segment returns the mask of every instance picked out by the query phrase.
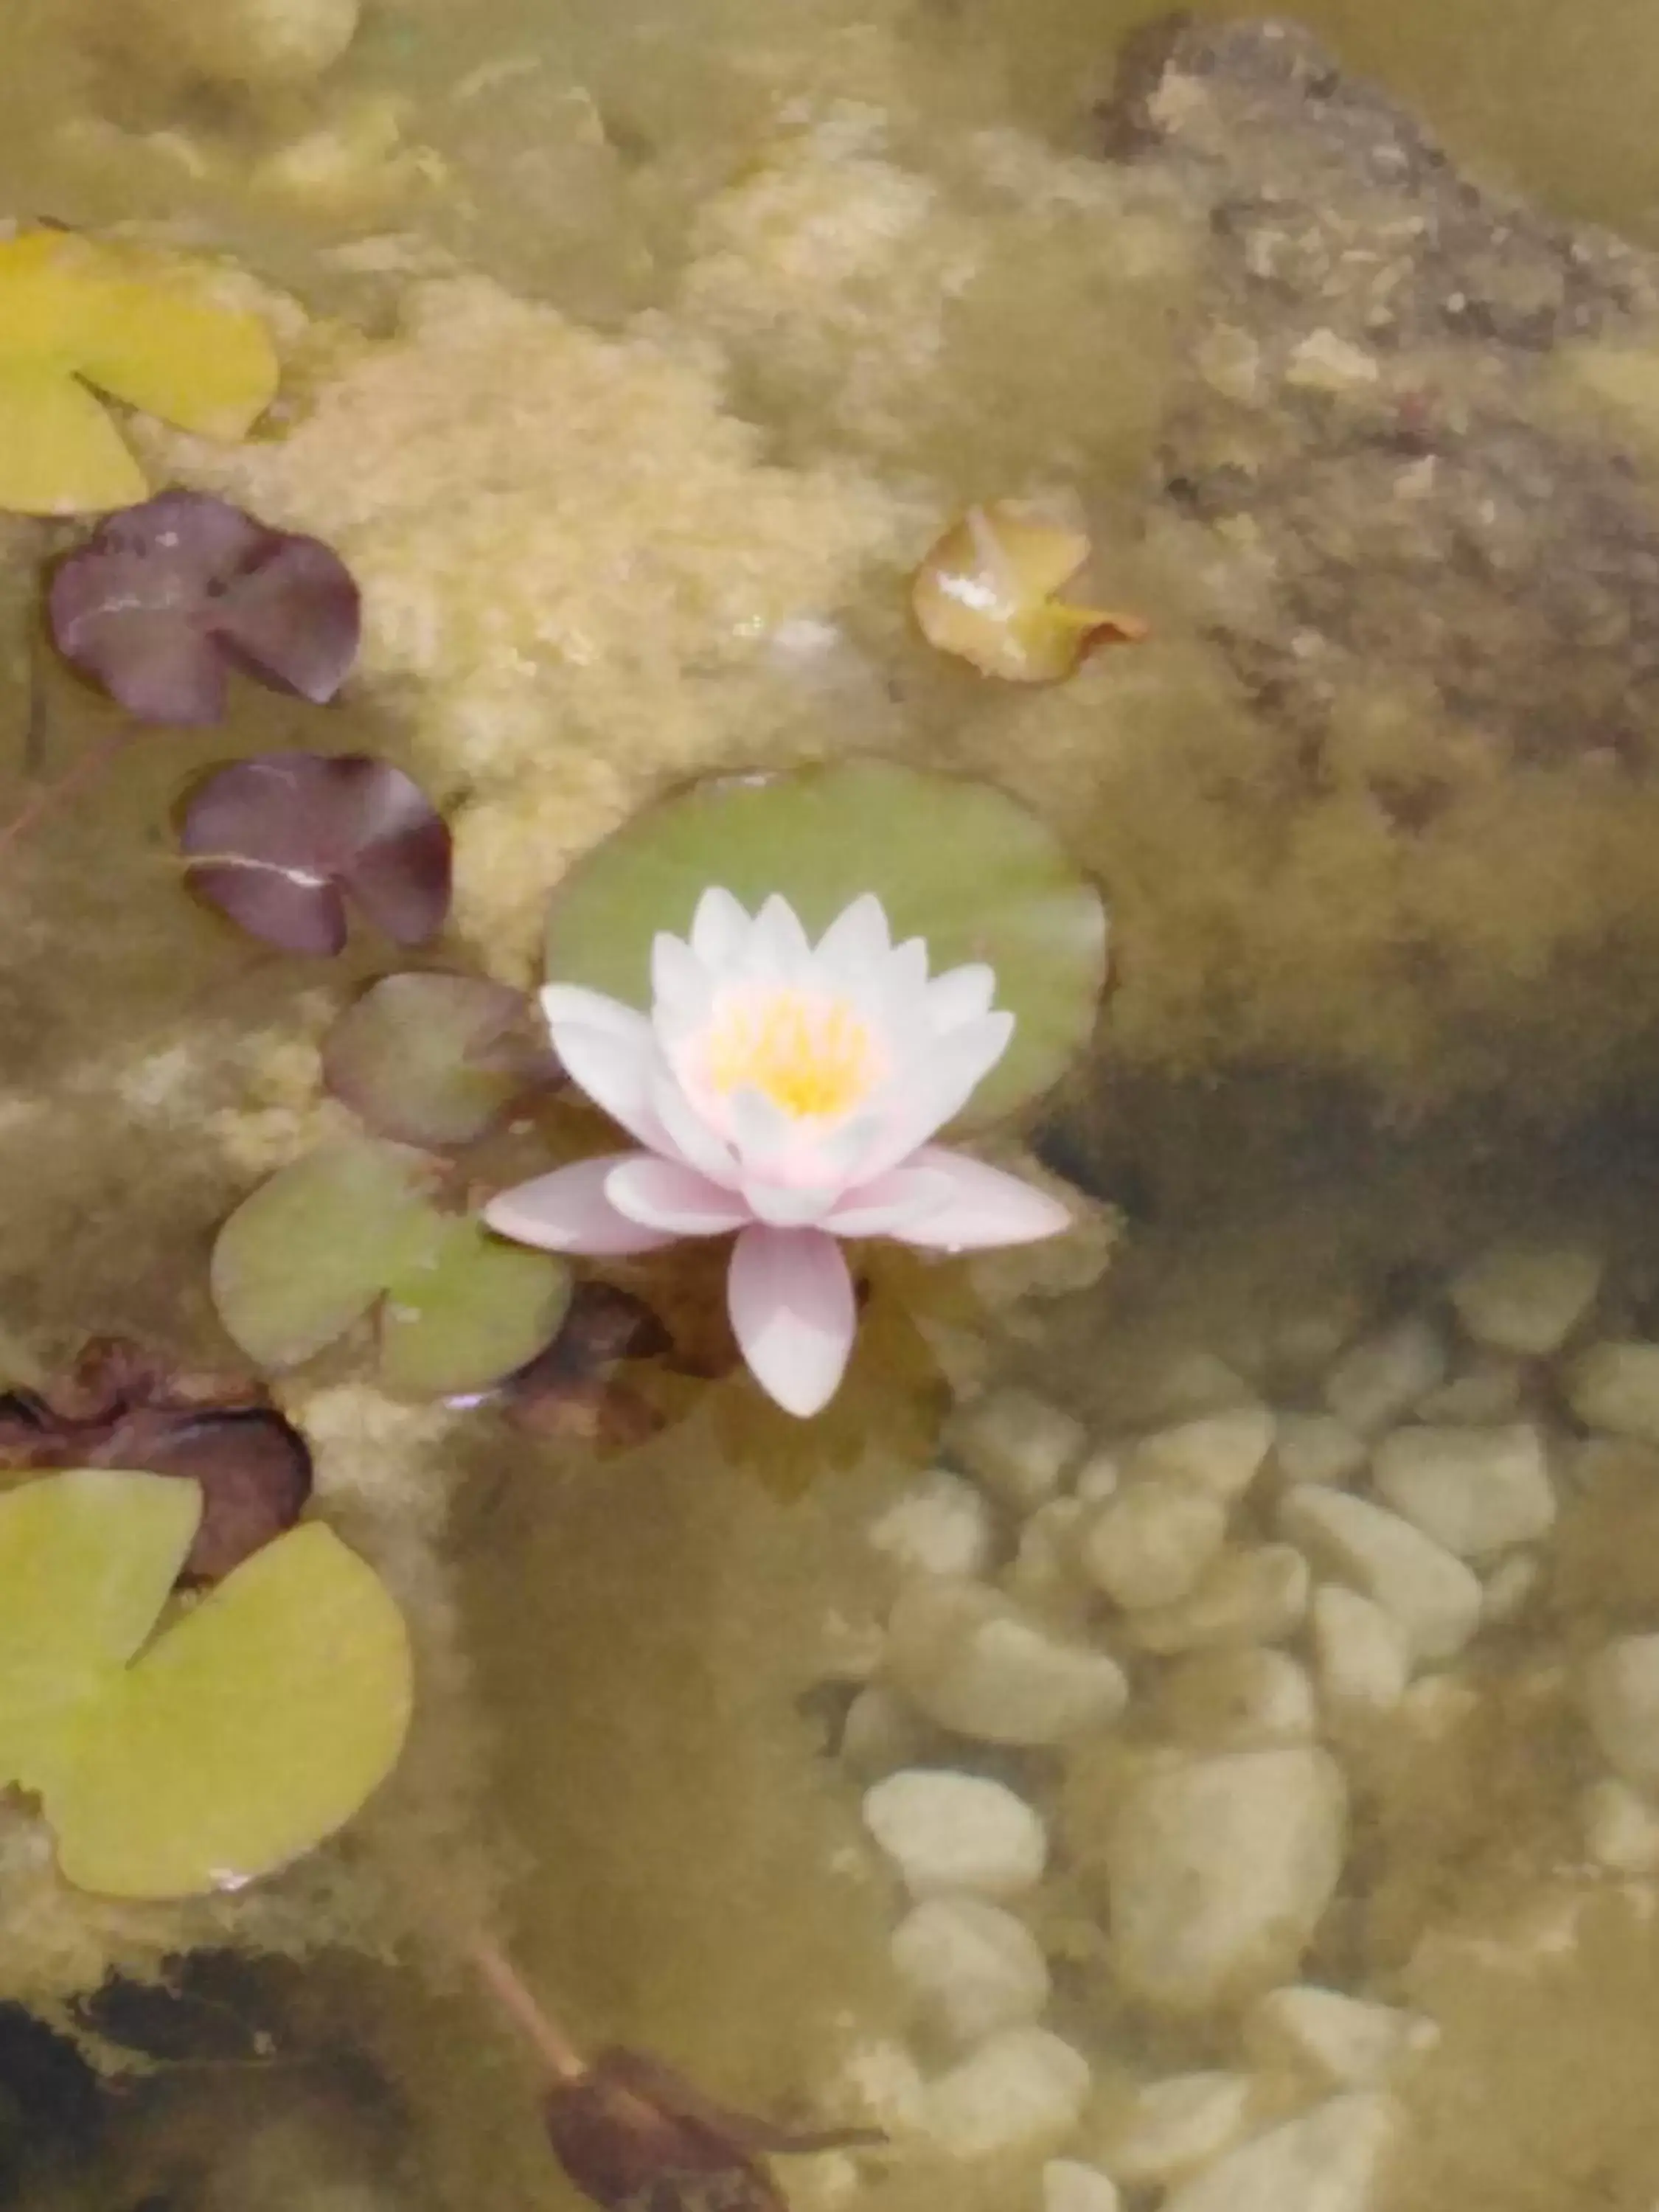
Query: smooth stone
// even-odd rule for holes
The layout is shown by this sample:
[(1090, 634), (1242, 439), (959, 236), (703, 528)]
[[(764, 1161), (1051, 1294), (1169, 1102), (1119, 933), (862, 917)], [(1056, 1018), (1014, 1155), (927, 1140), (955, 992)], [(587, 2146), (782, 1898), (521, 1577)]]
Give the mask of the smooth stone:
[(1073, 2046), (1041, 2027), (1025, 2026), (1004, 2029), (927, 2086), (923, 2100), (922, 2127), (945, 2151), (964, 2159), (1060, 2142), (1075, 2128), (1090, 2094), (1091, 2080), (1088, 2062)]
[(1602, 1754), (1625, 1780), (1639, 1788), (1659, 1789), (1659, 1632), (1624, 1637), (1609, 1643), (1590, 1660), (1584, 1674), (1584, 1702), (1591, 1731)]
[(1209, 1351), (1188, 1349), (1172, 1352), (1141, 1376), (1130, 1416), (1146, 1429), (1188, 1420), (1254, 1403), (1258, 1395), (1253, 1385), (1229, 1361)]
[(1161, 1656), (1218, 1647), (1235, 1648), (1273, 1642), (1295, 1633), (1305, 1616), (1310, 1583), (1310, 1569), (1301, 1553), (1287, 1544), (1269, 1545), (1224, 1552), (1206, 1571), (1191, 1595), (1166, 1607), (1144, 1609), (1127, 1616), (1124, 1626), (1130, 1641), (1141, 1650)]
[(1589, 1346), (1571, 1363), (1567, 1377), (1568, 1400), (1575, 1414), (1587, 1427), (1651, 1445), (1659, 1445), (1659, 1344), (1632, 1340), (1605, 1340)]
[(1113, 1962), (1124, 1987), (1133, 1996), (1170, 2011), (1188, 2013), (1237, 1999), (1294, 1972), (1340, 1878), (1346, 1839), (1346, 1792), (1340, 1768), (1322, 1749), (1297, 1747), (1182, 1759), (1146, 1772), (1131, 1784), (1111, 1823), (1106, 1844)]
[(861, 1807), (866, 1826), (917, 1899), (959, 1892), (1002, 1899), (1027, 1892), (1041, 1881), (1048, 1856), (1045, 1825), (1030, 1805), (999, 1782), (950, 1770), (908, 1768), (889, 1776), (866, 1791)]
[(1492, 1426), (1514, 1419), (1520, 1413), (1527, 1372), (1519, 1359), (1488, 1352), (1419, 1401), (1414, 1412), (1424, 1423)]
[(890, 1616), (887, 1667), (890, 1678), (925, 1716), (946, 1728), (980, 1741), (1013, 1745), (1048, 1745), (1116, 1718), (1127, 1702), (1128, 1685), (1121, 1669), (1108, 1654), (1061, 1641), (1025, 1616), (1002, 1594), (975, 1583), (939, 1580), (921, 1577), (902, 1590)]
[(1084, 1505), (1101, 1505), (1116, 1494), (1121, 1485), (1121, 1457), (1118, 1452), (1106, 1448), (1092, 1452), (1077, 1473), (1073, 1484), (1073, 1496)]
[(1250, 1403), (1209, 1413), (1141, 1438), (1133, 1448), (1124, 1471), (1127, 1482), (1160, 1480), (1189, 1486), (1226, 1503), (1243, 1496), (1265, 1462), (1273, 1442), (1274, 1416), (1263, 1406)]
[(1316, 1589), (1310, 1611), (1310, 1627), (1322, 1705), (1338, 1728), (1376, 1717), (1397, 1706), (1409, 1685), (1412, 1656), (1407, 1633), (1396, 1618), (1370, 1599), (1338, 1584), (1326, 1584)]
[(1125, 1611), (1170, 1604), (1188, 1595), (1225, 1540), (1226, 1510), (1219, 1498), (1175, 1480), (1152, 1479), (1133, 1483), (1107, 1504), (1090, 1525), (1081, 1541), (1081, 1562), (1091, 1582)]
[(1399, 1428), (1378, 1443), (1372, 1460), (1374, 1486), (1386, 1502), (1433, 1540), (1462, 1558), (1477, 1558), (1539, 1539), (1553, 1527), (1557, 1510), (1542, 1437), (1535, 1425), (1519, 1423), (1495, 1428), (1414, 1425)]
[(1600, 1290), (1605, 1266), (1601, 1256), (1583, 1248), (1507, 1240), (1492, 1247), (1458, 1273), (1449, 1288), (1451, 1302), (1465, 1330), (1476, 1340), (1499, 1351), (1526, 1358), (1545, 1357), (1556, 1352), (1590, 1309)]
[(1080, 1626), (1093, 1606), (1094, 1594), (1082, 1571), (1079, 1556), (1080, 1533), (1089, 1519), (1089, 1508), (1074, 1496), (1057, 1497), (1035, 1510), (1022, 1524), (1014, 1558), (998, 1577), (999, 1586), (1014, 1601), (1053, 1620), (1059, 1616), (1068, 1626)]
[(1145, 2084), (1135, 2091), (1097, 2148), (1101, 2161), (1122, 2186), (1170, 2185), (1212, 2162), (1248, 2131), (1255, 2088), (1249, 2076), (1217, 2070), (1188, 2074)]
[(1398, 1514), (1345, 1492), (1305, 1485), (1285, 1494), (1279, 1506), (1281, 1533), (1310, 1553), (1328, 1572), (1353, 1583), (1401, 1622), (1416, 1661), (1443, 1660), (1455, 1656), (1474, 1634), (1481, 1616), (1481, 1586), (1468, 1565)]
[(1185, 1749), (1217, 1752), (1268, 1748), (1311, 1741), (1316, 1733), (1317, 1717), (1314, 1686), (1306, 1671), (1293, 1657), (1270, 1647), (1199, 1653), (1171, 1667), (1155, 1694), (1155, 1722), (1160, 1732)]
[(1068, 1472), (1082, 1457), (1088, 1440), (1082, 1423), (1035, 1392), (1006, 1387), (990, 1392), (961, 1409), (948, 1426), (944, 1443), (952, 1461), (1006, 1507), (1018, 1514), (1029, 1513), (1058, 1493)]
[(1330, 2089), (1379, 2087), (1403, 2061), (1431, 2047), (1439, 2039), (1438, 2027), (1425, 2015), (1310, 1984), (1291, 1984), (1266, 1993), (1249, 2008), (1242, 2024), (1243, 2044), (1250, 2058), (1266, 2071), (1288, 2069), (1312, 2075)]
[(878, 1682), (862, 1687), (845, 1712), (838, 1748), (839, 1757), (850, 1771), (869, 1780), (915, 1764), (927, 1747), (932, 1733), (907, 1700), (889, 1685)]
[(1370, 1436), (1390, 1425), (1444, 1380), (1448, 1366), (1447, 1349), (1439, 1331), (1427, 1320), (1411, 1316), (1364, 1339), (1342, 1355), (1327, 1377), (1324, 1395), (1328, 1409), (1355, 1431)]
[(1021, 1921), (981, 1898), (958, 1896), (928, 1899), (915, 1906), (892, 1935), (889, 1951), (900, 1980), (923, 2023), (959, 2049), (969, 2048), (1004, 2028), (1030, 2023), (1041, 2015), (1048, 2000), (1051, 1977), (1042, 1948)]
[(1098, 2167), (1073, 2160), (1051, 2160), (1043, 2166), (1042, 2179), (1042, 2212), (1120, 2212), (1121, 2198), (1115, 2181)]
[(1274, 1468), (1281, 1481), (1288, 1485), (1309, 1482), (1342, 1485), (1360, 1471), (1367, 1460), (1369, 1448), (1366, 1439), (1346, 1423), (1329, 1414), (1285, 1413), (1279, 1415), (1273, 1449)]
[(129, 33), (142, 33), (155, 57), (223, 84), (264, 87), (305, 84), (322, 75), (344, 55), (356, 36), (359, 21), (359, 0), (138, 0)]
[(1538, 1553), (1520, 1550), (1496, 1563), (1483, 1585), (1482, 1626), (1489, 1628), (1510, 1625), (1520, 1616), (1540, 1586), (1544, 1571)]
[(1361, 2090), (1335, 2096), (1311, 2111), (1237, 2148), (1165, 2199), (1162, 2212), (1368, 2212), (1376, 2199), (1386, 2160), (1400, 2127), (1399, 2110), (1386, 2095)]
[(1607, 1871), (1635, 1877), (1649, 1876), (1659, 1871), (1659, 1807), (1621, 1779), (1608, 1777), (1589, 1785), (1580, 1796), (1579, 1809), (1586, 1849), (1590, 1857)]
[(991, 1563), (996, 1539), (992, 1511), (981, 1490), (948, 1469), (935, 1468), (872, 1522), (866, 1534), (870, 1546), (906, 1573), (969, 1577), (982, 1575)]

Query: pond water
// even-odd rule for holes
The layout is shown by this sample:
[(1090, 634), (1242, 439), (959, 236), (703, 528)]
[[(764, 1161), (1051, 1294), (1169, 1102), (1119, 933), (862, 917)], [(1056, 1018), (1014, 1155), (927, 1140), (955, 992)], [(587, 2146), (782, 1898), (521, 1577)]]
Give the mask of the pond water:
[[(1598, 966), (1596, 916), (1649, 873), (1648, 798), (1470, 773), (1457, 823), (1402, 889), (1399, 820), (1276, 813), (1290, 775), (1217, 641), (1244, 587), (1146, 512), (1170, 393), (1213, 327), (1191, 180), (1098, 155), (1117, 46), (1154, 9), (1084, 0), (378, 0), (329, 68), (254, 84), (201, 68), (204, 23), (271, 51), (284, 0), (12, 0), (0, 90), (0, 212), (228, 258), (277, 327), (287, 375), (275, 416), (242, 449), (136, 427), (145, 465), (337, 545), (365, 585), (365, 659), (326, 738), (404, 764), (456, 822), (453, 959), (524, 987), (561, 871), (671, 783), (864, 749), (999, 782), (1048, 820), (1105, 886), (1117, 965), (1099, 1046), (1037, 1140), (1082, 1224), (1055, 1256), (983, 1263), (927, 1342), (879, 1299), (842, 1404), (804, 1442), (717, 1383), (642, 1448), (619, 1454), (380, 1394), (354, 1348), (283, 1386), (317, 1455), (319, 1505), (391, 1583), (416, 1628), (420, 1717), (398, 1785), (336, 1845), (241, 1896), (152, 1909), (67, 1893), (25, 1808), (0, 1833), (0, 2203), (109, 2212), (428, 2212), (580, 2203), (546, 2144), (536, 2064), (466, 1961), (483, 1927), (581, 2043), (654, 2051), (719, 2098), (799, 2126), (882, 2126), (890, 2142), (779, 2163), (798, 2212), (1653, 2212), (1659, 2136), (1647, 2115), (1659, 2045), (1659, 1299), (1651, 1125), (1622, 1054), (1652, 949)], [(314, 738), (305, 708), (243, 685), (228, 728), (143, 735), (8, 854), (0, 902), (0, 1380), (35, 1386), (100, 1332), (159, 1341), (185, 1366), (225, 1358), (205, 1272), (216, 1226), (257, 1182), (330, 1130), (317, 1042), (384, 954), (359, 941), (332, 967), (251, 949), (179, 896), (168, 810), (204, 767)], [(1301, 12), (1343, 68), (1375, 76), (1483, 179), (1659, 249), (1659, 27), (1639, 0), (1321, 0)], [(968, 502), (1060, 489), (1083, 501), (1103, 602), (1144, 611), (1154, 637), (1029, 694), (945, 664), (910, 632), (909, 572)], [(122, 727), (37, 637), (39, 563), (70, 530), (7, 519), (0, 544), (3, 778), (16, 799)], [(907, 1895), (891, 1778), (948, 1774), (994, 1788), (997, 1816), (1046, 1832), (1046, 1874), (981, 1869), (971, 1905)], [(1346, 756), (1409, 781), (1480, 717), (1407, 734), (1339, 701)], [(509, 1140), (499, 1181), (540, 1164), (534, 1139)], [(982, 1796), (930, 1815), (973, 1836)]]

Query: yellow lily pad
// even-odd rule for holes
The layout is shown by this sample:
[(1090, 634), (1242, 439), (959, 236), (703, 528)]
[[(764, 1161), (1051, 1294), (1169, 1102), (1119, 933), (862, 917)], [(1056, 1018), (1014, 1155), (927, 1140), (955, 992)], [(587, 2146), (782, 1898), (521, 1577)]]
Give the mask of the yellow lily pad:
[(79, 1711), (58, 1771), (43, 1794), (64, 1875), (76, 1887), (112, 1898), (158, 1900), (240, 1887), (301, 1856), (349, 1821), (397, 1764), (412, 1707), (412, 1662), (405, 1622), (371, 1568), (321, 1523), (307, 1523), (260, 1551), (163, 1634), (137, 1662)]
[(149, 257), (60, 231), (34, 231), (0, 242), (0, 507), (44, 515), (103, 511), (142, 501), (149, 489), (141, 471), (87, 386), (187, 431), (226, 441), (242, 438), (276, 395), (280, 370), (270, 334), (258, 315), (219, 304), (189, 264)]
[(1136, 642), (1146, 635), (1146, 625), (1135, 617), (1078, 606), (1055, 596), (1081, 571), (1092, 549), (1086, 532), (1073, 523), (1007, 501), (970, 508), (929, 550), (913, 582), (912, 603), (918, 625), (930, 644), (967, 660), (981, 672), (1008, 681), (1035, 684), (1059, 682), (1073, 673), (1087, 653), (1109, 642)]
[(202, 1494), (197, 1483), (155, 1474), (84, 1470), (33, 1480), (0, 1497), (0, 1783), (39, 1787), (51, 1763), (53, 1743), (71, 1710), (118, 1674), (148, 1638), (189, 1553), (202, 1513)]

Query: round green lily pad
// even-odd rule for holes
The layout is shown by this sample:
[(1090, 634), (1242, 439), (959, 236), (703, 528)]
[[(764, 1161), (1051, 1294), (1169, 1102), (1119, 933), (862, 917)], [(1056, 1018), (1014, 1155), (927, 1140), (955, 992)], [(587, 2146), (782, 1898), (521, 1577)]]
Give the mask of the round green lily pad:
[(349, 1139), (311, 1154), (274, 1174), (234, 1212), (222, 1228), (211, 1260), (210, 1289), (219, 1316), (235, 1343), (261, 1366), (278, 1370), (300, 1364), (337, 1340), (374, 1304), (414, 1237), (423, 1231), (427, 1211), (418, 1194), (416, 1157), (387, 1145)]
[(559, 887), (549, 921), (546, 967), (550, 981), (586, 986), (641, 1008), (648, 1006), (650, 944), (659, 930), (685, 935), (702, 891), (720, 884), (753, 910), (770, 893), (784, 896), (815, 937), (856, 896), (872, 890), (882, 899), (896, 939), (918, 934), (927, 940), (933, 972), (968, 962), (988, 962), (997, 975), (996, 1003), (1017, 1017), (1010, 1048), (978, 1091), (963, 1120), (981, 1123), (1010, 1113), (1054, 1084), (1088, 1039), (1105, 980), (1108, 918), (1100, 896), (1045, 824), (1013, 799), (989, 786), (862, 759), (769, 778), (734, 778), (709, 782), (641, 814), (577, 862)]
[(515, 1058), (505, 1049), (532, 1012), (523, 994), (484, 978), (449, 973), (416, 971), (384, 976), (339, 1018), (322, 1048), (324, 1074), (330, 1089), (380, 1134), (404, 1143), (437, 1148), (468, 1144), (494, 1126), (526, 1088), (525, 1054)]
[(436, 1234), (416, 1263), (404, 1267), (389, 1285), (380, 1318), (379, 1376), (386, 1389), (399, 1395), (423, 1398), (459, 1396), (485, 1389), (533, 1359), (554, 1339), (572, 1296), (569, 1269), (556, 1256), (495, 1237), (475, 1219), (459, 1218), (439, 1223)]

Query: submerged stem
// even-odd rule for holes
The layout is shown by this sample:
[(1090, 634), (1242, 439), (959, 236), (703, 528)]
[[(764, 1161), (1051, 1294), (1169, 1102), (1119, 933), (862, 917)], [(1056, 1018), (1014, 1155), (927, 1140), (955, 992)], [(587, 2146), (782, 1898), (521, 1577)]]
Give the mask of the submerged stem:
[(91, 747), (67, 774), (55, 782), (40, 787), (0, 832), (0, 854), (13, 847), (56, 805), (90, 782), (129, 741), (131, 732), (125, 727), (112, 732), (102, 744)]
[(468, 1959), (500, 2005), (546, 2064), (553, 2078), (562, 2083), (574, 2083), (585, 2078), (589, 2070), (586, 2062), (560, 2027), (548, 2014), (503, 1953), (487, 1937), (474, 1936), (466, 1945)]

